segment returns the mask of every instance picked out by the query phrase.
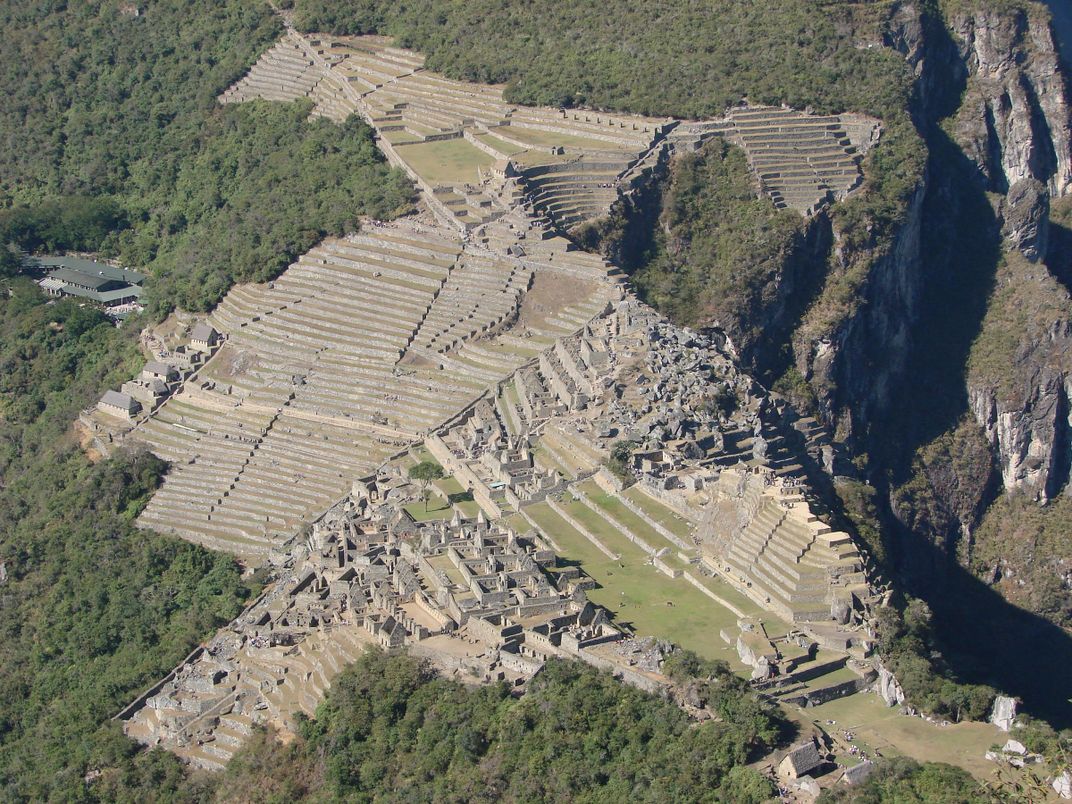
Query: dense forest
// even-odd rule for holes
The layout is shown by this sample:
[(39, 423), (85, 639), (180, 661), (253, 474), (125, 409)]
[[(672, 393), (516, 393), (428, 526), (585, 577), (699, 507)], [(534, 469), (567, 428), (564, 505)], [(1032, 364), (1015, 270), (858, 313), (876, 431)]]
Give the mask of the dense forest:
[(851, 109), (884, 117), (903, 112), (910, 80), (899, 57), (891, 52), (861, 50), (838, 31), (838, 13), (816, 13), (816, 2), (790, 0), (766, 5), (749, 0), (733, 0), (715, 8), (698, 3), (574, 0), (556, 5), (555, 13), (540, 13), (527, 4), (477, 0), (463, 4), (442, 0), (419, 0), (401, 5), (362, 0), (294, 0), (295, 24), (303, 30), (341, 34), (386, 33), (427, 55), (427, 67), (460, 79), (507, 84), (507, 98), (518, 103), (631, 110), (637, 114), (698, 118), (717, 116), (746, 97), (756, 103), (786, 103), (798, 108), (812, 107), (825, 112)]
[(120, 257), (130, 264), (147, 266), (154, 278), (149, 295), (149, 313), (166, 312), (175, 306), (196, 311), (210, 310), (234, 283), (274, 279), (295, 259), (325, 237), (356, 230), (361, 214), (386, 219), (411, 209), (413, 187), (401, 172), (388, 169), (371, 139), (371, 129), (354, 118), (340, 127), (324, 119), (308, 121), (310, 102), (289, 105), (262, 103), (228, 106), (206, 122), (204, 142), (198, 152), (180, 166), (173, 187), (160, 191), (160, 201), (144, 203), (139, 219), (144, 222), (119, 234), (116, 246)]
[[(775, 792), (769, 779), (741, 763), (779, 728), (731, 674), (683, 653), (670, 658), (677, 680), (703, 678), (710, 704), (721, 716), (697, 727), (674, 703), (622, 685), (607, 674), (575, 662), (551, 661), (519, 700), (503, 684), (470, 688), (440, 677), (415, 659), (370, 652), (340, 675), (313, 720), (300, 719), (297, 738), (284, 741), (270, 731), (258, 732), (220, 775), (179, 779), (160, 770), (160, 797), (174, 800), (274, 802), (341, 800), (477, 802), (508, 801), (684, 801), (758, 804), (772, 800)], [(963, 770), (947, 765), (899, 759), (883, 763), (863, 787), (828, 793), (822, 801), (901, 802), (957, 804), (983, 800), (986, 791)], [(104, 800), (130, 793), (132, 779), (145, 777), (145, 770), (105, 773), (90, 788)]]
[(400, 171), (388, 170), (373, 142), (370, 129), (354, 118), (340, 127), (324, 119), (309, 121), (310, 102), (287, 105), (258, 103), (222, 107), (203, 122), (201, 146), (176, 168), (175, 176), (149, 194), (132, 187), (132, 196), (63, 196), (0, 211), (0, 240), (6, 247), (0, 268), (9, 274), (17, 272), (13, 251), (92, 251), (115, 257), (150, 274), (146, 301), (150, 316), (158, 317), (176, 307), (191, 311), (209, 311), (235, 282), (269, 281), (322, 238), (357, 229), (362, 214), (384, 219), (411, 209), (414, 189)]
[(236, 281), (269, 279), (320, 238), (355, 228), (360, 215), (387, 217), (409, 207), (413, 189), (378, 155), (366, 126), (307, 120), (307, 104), (219, 107), (214, 100), (282, 30), (268, 6), (257, 2), (193, 3), (174, 1), (141, 7), (125, 4), (5, 3), (0, 12), (7, 34), (0, 55), (0, 74), (7, 102), (0, 120), (0, 387), (0, 630), (0, 797), (9, 800), (86, 799), (85, 773), (106, 768), (116, 785), (100, 799), (142, 797), (169, 778), (184, 784), (185, 775), (172, 755), (139, 752), (109, 719), (138, 692), (173, 667), (193, 646), (235, 615), (256, 588), (256, 579), (243, 579), (234, 560), (183, 542), (134, 529), (133, 520), (167, 467), (149, 454), (122, 454), (92, 465), (70, 427), (80, 410), (136, 372), (140, 361), (137, 317), (118, 329), (102, 313), (71, 301), (49, 302), (21, 272), (23, 251), (94, 251), (149, 272), (150, 316), (176, 307), (206, 310)]
[[(438, 676), (426, 665), (412, 658), (369, 652), (339, 676), (312, 720), (299, 718), (297, 737), (285, 739), (269, 730), (258, 731), (222, 774), (182, 777), (170, 772), (157, 751), (144, 754), (135, 762), (102, 774), (88, 788), (98, 800), (121, 800), (150, 778), (155, 778), (157, 800), (273, 802), (316, 801), (401, 801), (486, 802), (502, 801), (653, 802), (675, 801), (759, 804), (775, 800), (771, 780), (742, 763), (783, 727), (726, 669), (681, 652), (668, 659), (677, 682), (699, 684), (718, 718), (696, 726), (673, 702), (624, 686), (607, 674), (575, 662), (552, 661), (530, 684), (524, 698), (513, 697), (505, 684), (471, 688)], [(1019, 801), (1014, 788), (982, 785), (959, 767), (898, 758), (881, 762), (865, 783), (855, 787), (840, 786), (824, 793), (819, 802), (902, 802), (914, 804), (968, 804), (979, 801)]]
[[(94, 465), (86, 459), (70, 426), (80, 409), (104, 388), (131, 374), (139, 361), (134, 330), (118, 329), (102, 313), (70, 301), (47, 304), (37, 286), (20, 277), (0, 297), (0, 578), (0, 741), (0, 796), (18, 801), (81, 797), (87, 769), (103, 765), (124, 766), (133, 761), (133, 747), (109, 719), (135, 694), (177, 663), (202, 637), (233, 617), (256, 587), (241, 578), (234, 560), (177, 540), (135, 530), (132, 521), (159, 482), (165, 464), (149, 454), (122, 454)], [(172, 757), (161, 757), (161, 768), (176, 765)]]
[(413, 658), (368, 653), (338, 678), (314, 720), (301, 722), (299, 739), (283, 747), (267, 735), (235, 757), (219, 786), (225, 797), (260, 801), (285, 800), (497, 801), (501, 800), (648, 801), (684, 800), (742, 802), (765, 802), (773, 792), (769, 781), (740, 764), (777, 733), (778, 722), (758, 704), (747, 686), (723, 669), (711, 668), (711, 703), (724, 720), (695, 726), (676, 704), (620, 684), (609, 675), (575, 662), (553, 661), (533, 680), (525, 697), (515, 699), (504, 684), (469, 688), (439, 677)]
[(215, 98), (280, 34), (281, 26), (266, 4), (249, 1), (229, 3), (157, 2), (135, 14), (139, 7), (116, 2), (99, 6), (11, 3), (0, 9), (0, 21), (9, 32), (0, 66), (10, 108), (0, 119), (0, 235), (5, 245), (29, 250), (97, 250), (155, 277), (147, 286), (150, 314), (159, 315), (176, 306), (203, 311), (211, 308), (234, 282), (270, 280), (320, 239), (356, 228), (360, 215), (387, 218), (411, 208), (413, 188), (400, 172), (389, 169), (373, 143), (370, 129), (355, 119), (340, 128), (325, 120), (308, 120), (308, 104), (245, 104), (220, 107)]

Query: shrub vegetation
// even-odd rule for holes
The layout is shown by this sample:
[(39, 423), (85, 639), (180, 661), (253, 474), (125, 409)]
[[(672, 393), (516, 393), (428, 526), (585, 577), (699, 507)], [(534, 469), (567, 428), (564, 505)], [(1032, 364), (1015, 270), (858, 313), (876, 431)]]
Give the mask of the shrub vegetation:
[(165, 464), (148, 453), (125, 453), (92, 465), (80, 449), (70, 425), (81, 407), (95, 400), (101, 389), (126, 377), (139, 361), (134, 329), (117, 329), (102, 313), (69, 300), (49, 303), (32, 282), (20, 277), (1, 289), (0, 300), (0, 561), (4, 569), (0, 592), (0, 798), (7, 800), (84, 800), (87, 795), (82, 777), (90, 770), (106, 767), (117, 776), (140, 780), (142, 773), (181, 776), (177, 761), (169, 756), (136, 759), (132, 744), (108, 720), (145, 687), (172, 668), (201, 639), (236, 615), (254, 588), (242, 581), (234, 560), (178, 540), (134, 529), (133, 520), (159, 482)]
[(722, 719), (695, 725), (674, 703), (622, 684), (609, 675), (576, 662), (552, 659), (519, 700), (502, 684), (470, 688), (436, 675), (424, 664), (406, 656), (388, 656), (374, 650), (337, 677), (315, 720), (302, 722), (299, 738), (284, 748), (267, 734), (235, 757), (218, 788), (222, 798), (256, 801), (287, 800), (374, 800), (470, 802), (513, 800), (542, 801), (661, 801), (762, 802), (771, 796), (771, 786), (761, 775), (740, 765), (776, 731), (776, 721), (761, 709), (745, 683), (715, 668), (716, 678), (730, 683), (718, 706)]

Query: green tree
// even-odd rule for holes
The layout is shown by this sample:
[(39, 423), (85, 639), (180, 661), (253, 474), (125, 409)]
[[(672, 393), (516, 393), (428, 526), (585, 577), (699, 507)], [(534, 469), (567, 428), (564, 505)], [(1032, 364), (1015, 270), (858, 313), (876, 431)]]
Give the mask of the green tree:
[(422, 499), (427, 512), (428, 506), (431, 493), (431, 484), (445, 476), (442, 466), (432, 460), (424, 460), (409, 468), (408, 477), (420, 484)]
[(850, 787), (839, 785), (825, 791), (819, 800), (823, 804), (838, 802), (857, 804), (883, 804), (887, 802), (904, 802), (908, 804), (971, 804), (989, 799), (978, 782), (965, 770), (943, 763), (920, 763), (908, 758), (899, 758), (878, 761), (875, 769), (864, 783)]
[(639, 445), (634, 441), (622, 439), (614, 442), (607, 463), (607, 468), (625, 485), (630, 485), (636, 481), (632, 471), (632, 453)]
[[(173, 667), (196, 644), (237, 613), (251, 592), (233, 559), (173, 538), (137, 529), (133, 521), (159, 483), (166, 464), (147, 452), (123, 452), (92, 464), (68, 434), (79, 409), (93, 403), (105, 387), (114, 387), (144, 361), (137, 350), (138, 325), (116, 328), (101, 312), (71, 300), (48, 301), (32, 280), (19, 276), (0, 285), (0, 558), (7, 575), (0, 587), (5, 615), (0, 624), (0, 800), (137, 800), (155, 779), (162, 790), (186, 784), (180, 764), (172, 754), (141, 754), (109, 719), (145, 687)], [(101, 787), (87, 788), (83, 779), (88, 770), (102, 770)]]
[[(694, 724), (673, 702), (620, 683), (609, 674), (575, 661), (551, 660), (518, 700), (504, 683), (471, 688), (437, 675), (424, 662), (371, 650), (335, 679), (314, 720), (301, 720), (299, 738), (285, 747), (267, 736), (255, 738), (232, 762), (216, 793), (219, 798), (250, 800), (394, 800), (464, 802), (526, 801), (763, 802), (770, 783), (739, 764), (760, 746), (746, 741), (731, 719)], [(738, 695), (756, 697), (745, 683)]]
[(772, 780), (752, 768), (745, 766), (737, 766), (730, 769), (719, 791), (722, 799), (729, 804), (762, 804), (771, 800), (777, 792)]
[(0, 239), (0, 279), (12, 278), (18, 274), (22, 269), (22, 257), (17, 247), (6, 244)]

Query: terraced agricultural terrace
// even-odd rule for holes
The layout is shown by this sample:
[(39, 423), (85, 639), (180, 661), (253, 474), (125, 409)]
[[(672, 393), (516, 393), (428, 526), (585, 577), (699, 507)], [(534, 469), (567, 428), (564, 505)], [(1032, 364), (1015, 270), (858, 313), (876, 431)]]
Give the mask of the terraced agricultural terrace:
[(538, 321), (516, 325), (524, 296), (532, 288), (537, 295), (550, 278), (537, 279), (534, 264), (451, 239), (436, 225), (409, 220), (392, 226), (370, 225), (359, 234), (320, 244), (272, 284), (235, 288), (211, 315), (208, 323), (226, 339), (211, 360), (126, 437), (145, 442), (175, 467), (142, 516), (144, 524), (259, 562), (350, 488), (349, 483), (456, 413), (538, 351), (602, 311), (615, 291), (593, 262), (591, 280), (578, 282), (579, 293)]
[(859, 115), (812, 115), (780, 107), (742, 107), (730, 111), (724, 119), (683, 126), (674, 136), (694, 138), (698, 142), (708, 136), (720, 136), (744, 150), (760, 191), (768, 195), (777, 207), (794, 209), (808, 215), (830, 202), (843, 199), (861, 183), (860, 159), (880, 137), (881, 129), (878, 121)]
[[(275, 569), (275, 583), (226, 630), (130, 705), (120, 716), (131, 737), (167, 747), (201, 768), (221, 768), (257, 722), (286, 726), (293, 712), (311, 713), (338, 669), (366, 645), (411, 650), (470, 682), (505, 680), (520, 687), (553, 655), (580, 658), (649, 690), (666, 686), (645, 636), (668, 638), (732, 665), (779, 699), (807, 706), (871, 688), (877, 679), (869, 620), (879, 592), (868, 582), (865, 554), (813, 514), (800, 456), (830, 447), (827, 435), (738, 370), (725, 342), (671, 325), (631, 294), (614, 264), (576, 248), (567, 235), (576, 225), (604, 216), (640, 176), (674, 154), (719, 134), (745, 147), (760, 185), (776, 203), (808, 211), (851, 190), (859, 179), (858, 154), (877, 133), (872, 122), (813, 117), (779, 109), (736, 109), (721, 122), (684, 122), (507, 104), (499, 87), (452, 82), (424, 69), (422, 58), (379, 37), (305, 37), (290, 29), (219, 102), (312, 98), (315, 113), (338, 121), (357, 113), (373, 126), (387, 158), (411, 175), (422, 192), (422, 212), (389, 224), (366, 220), (357, 233), (324, 241), (267, 284), (237, 286), (191, 334), (189, 347), (156, 353), (182, 376), (138, 406), (113, 397), (85, 419), (102, 446), (139, 441), (172, 463), (170, 472), (138, 522)], [(432, 488), (409, 476), (414, 466), (430, 462), (443, 470)], [(714, 402), (728, 392), (737, 401), (730, 412)]]

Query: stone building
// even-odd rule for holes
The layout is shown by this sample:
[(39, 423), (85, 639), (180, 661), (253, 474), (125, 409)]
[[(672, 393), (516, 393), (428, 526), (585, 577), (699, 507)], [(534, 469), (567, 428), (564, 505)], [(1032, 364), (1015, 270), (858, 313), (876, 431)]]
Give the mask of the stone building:
[(136, 416), (140, 412), (142, 405), (128, 394), (109, 389), (104, 394), (96, 407), (100, 412), (107, 415), (129, 420)]
[(167, 363), (156, 360), (146, 362), (141, 373), (141, 377), (146, 380), (159, 380), (165, 383), (170, 383), (179, 379), (179, 372), (175, 367)]
[(814, 740), (810, 739), (806, 742), (792, 748), (781, 761), (778, 765), (777, 770), (779, 776), (784, 779), (795, 780), (810, 774), (822, 765), (823, 759)]
[(209, 324), (203, 322), (196, 324), (192, 331), (190, 344), (193, 349), (207, 353), (211, 353), (219, 343), (220, 339), (219, 333)]

